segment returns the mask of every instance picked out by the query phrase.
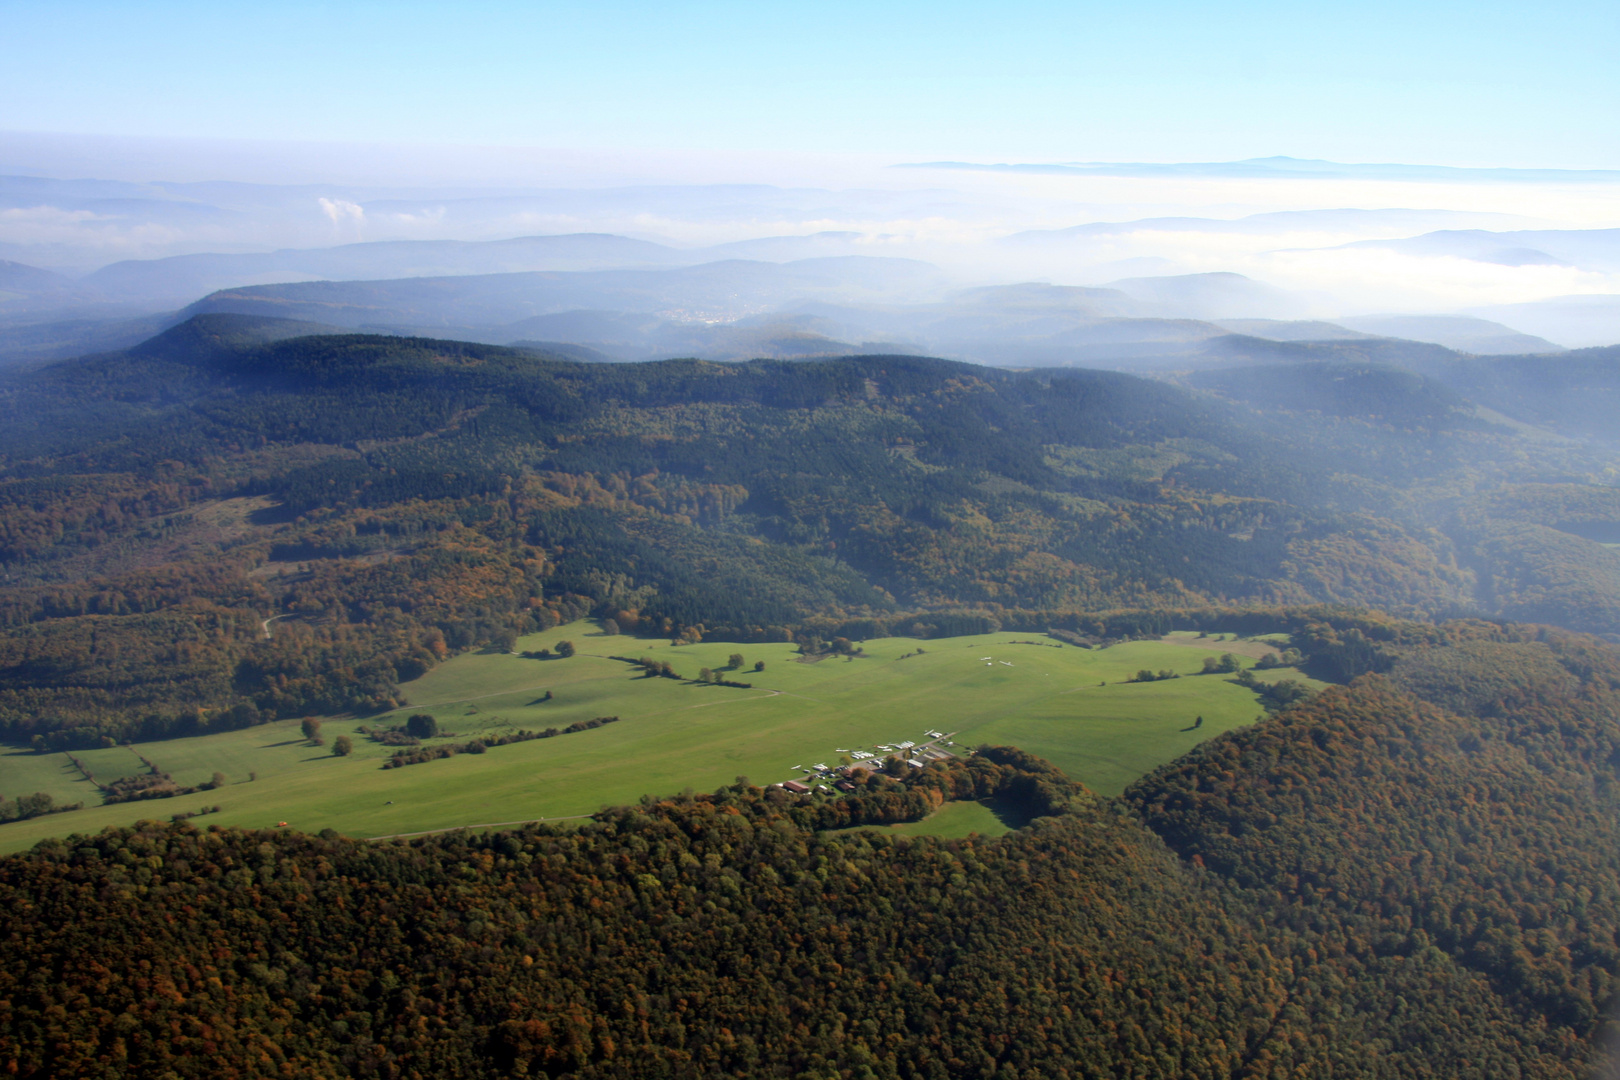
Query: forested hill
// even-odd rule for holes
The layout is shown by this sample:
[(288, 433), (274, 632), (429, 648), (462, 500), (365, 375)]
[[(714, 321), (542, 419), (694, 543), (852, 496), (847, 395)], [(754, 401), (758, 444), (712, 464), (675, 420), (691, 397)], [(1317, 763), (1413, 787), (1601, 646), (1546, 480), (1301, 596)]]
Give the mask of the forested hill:
[[(1015, 749), (985, 748), (968, 759), (863, 779), (848, 796), (800, 796), (746, 785), (601, 812), (588, 823), (380, 844), (342, 838), (156, 825), (42, 843), (32, 854), (0, 860), (0, 1060), (18, 1077), (801, 1077), (1030, 1080), (1062, 1077), (1209, 1078), (1333, 1077), (1573, 1080), (1591, 1074), (1620, 975), (1620, 662), (1593, 640), (1530, 628), (1460, 623), (1368, 625), (1387, 669), (1218, 740), (1138, 783), (1122, 801), (1102, 800)], [(1034, 820), (1000, 839), (914, 839), (838, 829), (917, 818), (952, 798), (989, 798)], [(1312, 647), (1362, 658), (1349, 631)]]
[(194, 723), (199, 702), (220, 722), (387, 705), (399, 684), (449, 653), (592, 612), (638, 632), (779, 641), (795, 633), (954, 633), (1000, 624), (1041, 629), (1107, 610), (1337, 602), (1417, 612), (1472, 610), (1620, 631), (1620, 557), (1601, 540), (1620, 520), (1613, 459), (1601, 451), (1489, 423), (1464, 397), (1420, 377), (1364, 364), (1304, 364), (1191, 389), (1109, 372), (1014, 371), (893, 355), (804, 362), (591, 364), (495, 346), (363, 335), (307, 336), (309, 325), (237, 316), (199, 316), (129, 351), (58, 363), (0, 382), (0, 730), (14, 737), (78, 728), (85, 738)]

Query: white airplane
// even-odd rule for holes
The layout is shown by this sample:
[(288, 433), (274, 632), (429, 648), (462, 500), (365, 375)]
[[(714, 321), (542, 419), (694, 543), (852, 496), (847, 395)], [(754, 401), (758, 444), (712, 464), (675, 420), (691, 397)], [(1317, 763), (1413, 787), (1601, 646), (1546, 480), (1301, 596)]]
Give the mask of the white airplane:
[(1002, 661), (999, 662), (1005, 666), (1015, 666), (1011, 662)]
[(985, 661), (991, 660), (994, 658), (992, 657), (989, 656), (980, 658), (982, 660), (987, 660)]

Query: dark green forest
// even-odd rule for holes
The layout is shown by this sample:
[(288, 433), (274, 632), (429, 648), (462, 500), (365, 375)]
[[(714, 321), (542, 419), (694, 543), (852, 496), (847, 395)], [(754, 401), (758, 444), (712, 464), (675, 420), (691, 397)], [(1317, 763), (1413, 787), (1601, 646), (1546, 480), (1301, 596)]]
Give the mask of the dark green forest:
[[(1014, 371), (890, 355), (807, 362), (588, 364), (526, 350), (369, 335), (307, 336), (277, 320), (207, 315), (127, 351), (41, 366), (0, 381), (0, 740), (66, 749), (209, 732), (311, 713), (366, 713), (403, 704), (411, 680), (450, 656), (589, 615), (643, 636), (803, 642), (1018, 629), (1087, 647), (1179, 629), (1290, 635), (1290, 660), (1333, 687), (1290, 701), (1104, 799), (1014, 747), (856, 776), (845, 789), (801, 795), (747, 783), (607, 809), (584, 821), (384, 842), (170, 822), (49, 841), (0, 863), (0, 1064), (14, 1077), (780, 1077), (798, 1080), (1403, 1077), (1586, 1077), (1610, 1041), (1620, 979), (1620, 653), (1599, 635), (1620, 633), (1620, 461), (1602, 446), (1525, 430), (1478, 406), (1459, 381), (1334, 358), (1203, 375), (1185, 385), (1086, 370)], [(856, 828), (919, 820), (950, 800), (983, 800), (1017, 829), (950, 841)], [(1511, 364), (1473, 373), (1492, 394), (1511, 393)], [(18, 797), (11, 817), (62, 809)]]
[[(1383, 668), (1204, 747), (1105, 801), (1016, 749), (983, 747), (970, 758), (864, 777), (848, 795), (798, 796), (746, 784), (603, 811), (585, 824), (369, 844), (340, 837), (150, 825), (43, 843), (30, 854), (0, 860), (0, 1058), (13, 1076), (688, 1077), (1581, 1077), (1604, 1041), (1620, 964), (1620, 657), (1598, 640), (1535, 627), (1374, 621), (1316, 628), (1313, 646), (1340, 666)], [(937, 840), (834, 830), (917, 818), (950, 799), (992, 799), (1031, 823), (998, 839)]]
[(363, 335), (290, 337), (298, 323), (224, 315), (196, 317), (131, 350), (43, 366), (0, 381), (0, 738), (65, 747), (192, 733), (305, 713), (378, 710), (404, 701), (400, 685), (460, 649), (508, 646), (516, 636), (590, 613), (637, 633), (743, 641), (1060, 628), (1110, 613), (1365, 604), (1409, 616), (1496, 615), (1607, 633), (1620, 632), (1620, 556), (1601, 539), (1620, 524), (1615, 455), (1598, 446), (1530, 436), (1485, 416), (1456, 391), (1420, 375), (1335, 360), (1223, 373), (1192, 388), (1095, 370), (1011, 371), (906, 356), (796, 362), (592, 364), (486, 345)]

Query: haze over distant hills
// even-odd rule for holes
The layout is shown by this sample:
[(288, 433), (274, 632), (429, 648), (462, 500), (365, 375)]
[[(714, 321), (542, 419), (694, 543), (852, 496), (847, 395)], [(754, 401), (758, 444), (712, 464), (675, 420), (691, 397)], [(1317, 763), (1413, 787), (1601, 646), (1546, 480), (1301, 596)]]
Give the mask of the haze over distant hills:
[[(734, 260), (673, 269), (542, 273), (251, 286), (214, 293), (186, 309), (186, 314), (271, 315), (393, 333), (453, 332), (492, 344), (535, 341), (581, 345), (620, 360), (689, 355), (713, 359), (885, 352), (939, 355), (1001, 365), (1114, 367), (1129, 370), (1169, 370), (1246, 362), (1256, 355), (1213, 319), (1230, 313), (1283, 314), (1302, 306), (1296, 297), (1232, 273), (1125, 280), (1094, 288), (1026, 284), (958, 289), (925, 264), (901, 260), (849, 257), (774, 264)], [(1360, 336), (1336, 326), (1326, 331), (1330, 338)]]
[(496, 241), (386, 241), (261, 253), (183, 255), (154, 260), (127, 260), (104, 267), (81, 279), (80, 287), (120, 301), (182, 304), (217, 290), (247, 285), (329, 280), (354, 280), (496, 274), (531, 271), (587, 271), (686, 266), (729, 259), (752, 259), (776, 262), (853, 254), (858, 234), (834, 233), (762, 238), (702, 248), (683, 249), (612, 234), (584, 233), (525, 237)]
[(1262, 179), (1282, 178), (1476, 181), (1481, 182), (1620, 182), (1620, 171), (1545, 169), (1477, 168), (1401, 164), (1352, 164), (1284, 156), (1274, 156), (1233, 162), (1178, 163), (1112, 163), (1096, 162), (997, 164), (945, 161), (906, 164), (905, 168), (1065, 175), (1069, 174), (1128, 177), (1179, 177)]
[[(628, 360), (681, 356), (721, 359), (836, 355), (877, 351), (935, 355), (1013, 366), (1088, 366), (1150, 371), (1222, 366), (1266, 358), (1266, 342), (1344, 342), (1389, 337), (1481, 354), (1558, 352), (1559, 345), (1490, 320), (1457, 316), (1363, 316), (1334, 321), (1302, 319), (1308, 299), (1232, 272), (1124, 278), (1096, 288), (1027, 283), (966, 288), (936, 267), (916, 260), (845, 255), (777, 263), (737, 258), (683, 265), (682, 259), (740, 250), (782, 253), (846, 245), (843, 236), (789, 238), (687, 252), (622, 237), (586, 235), (530, 238), (500, 243), (394, 242), (259, 255), (195, 256), (115, 264), (80, 281), (12, 264), (11, 327), (0, 339), (0, 358), (39, 359), (128, 345), (178, 318), (205, 313), (271, 315), (375, 332), (446, 334), (492, 343), (543, 342), (548, 348), (577, 347), (582, 357)], [(491, 265), (598, 266), (618, 258), (634, 268), (540, 270), (343, 280), (376, 266), (475, 269)], [(328, 269), (331, 279), (247, 284), (209, 292), (173, 315), (150, 308), (172, 306), (186, 284), (249, 277), (299, 276), (275, 266)], [(28, 323), (29, 299), (58, 306), (44, 322)]]
[(1373, 317), (1335, 322), (1287, 320), (1305, 306), (1297, 296), (1232, 273), (1125, 279), (1100, 287), (1055, 286), (1037, 283), (958, 289), (924, 263), (847, 256), (779, 264), (733, 261), (657, 270), (543, 273), (253, 286), (214, 293), (187, 308), (186, 314), (227, 313), (289, 317), (390, 333), (453, 332), (500, 345), (523, 341), (584, 346), (610, 359), (633, 360), (678, 356), (731, 359), (899, 352), (1016, 366), (1089, 366), (1144, 371), (1189, 369), (1270, 360), (1268, 341), (1358, 342), (1357, 357), (1376, 347), (1387, 355), (1426, 355), (1422, 342), (1485, 355), (1557, 352), (1559, 346), (1487, 320), (1461, 317)]
[(1560, 342), (1576, 347), (1595, 347), (1620, 341), (1620, 296), (1599, 294), (1561, 296), (1521, 303), (1499, 304), (1474, 308), (1471, 313), (1483, 318), (1499, 320), (1539, 335), (1554, 337)]
[(1409, 238), (1360, 241), (1354, 246), (1381, 248), (1430, 256), (1449, 256), (1505, 266), (1576, 266), (1605, 270), (1620, 269), (1620, 229), (1574, 230), (1518, 230), (1497, 232), (1472, 229), (1436, 231)]
[(1368, 315), (1340, 318), (1337, 323), (1348, 329), (1383, 337), (1402, 338), (1437, 344), (1462, 352), (1484, 355), (1547, 353), (1562, 351), (1561, 347), (1537, 336), (1521, 333), (1504, 324), (1468, 316)]
[[(1581, 265), (1345, 244), (1407, 221), (1332, 210), (1311, 226), (1171, 225), (1010, 240), (891, 241), (879, 230), (816, 227), (703, 245), (603, 230), (480, 242), (435, 238), (118, 260), (89, 274), (0, 264), (0, 356), (92, 354), (0, 371), (0, 727), (8, 752), (5, 851), (46, 842), (5, 864), (2, 1050), (22, 1075), (693, 1076), (1033, 1077), (1091, 1075), (1584, 1077), (1617, 983), (1620, 664), (1601, 638), (1620, 642), (1620, 346), (1566, 351), (1516, 320), (1371, 304), (1440, 267), (1485, 284), (1468, 296), (1605, 309), (1555, 298), (1604, 279)], [(1121, 799), (1089, 792), (1039, 761), (952, 729), (965, 761), (890, 760), (825, 788), (734, 785), (696, 797), (666, 738), (702, 714), (701, 754), (732, 776), (731, 748), (788, 699), (845, 724), (849, 697), (799, 695), (805, 673), (913, 680), (918, 728), (964, 687), (968, 670), (984, 715), (1018, 713), (1013, 679), (1044, 702), (1051, 731), (1118, 725), (1122, 742), (1181, 746), (1138, 769)], [(966, 809), (1007, 835), (850, 832)], [(641, 805), (588, 811), (622, 795), (552, 751), (554, 735), (588, 748)], [(519, 805), (511, 792), (581, 777), (581, 808)], [(1351, 270), (1386, 282), (1353, 307), (1321, 283)], [(351, 225), (372, 213), (321, 197)], [(505, 831), (540, 812), (568, 820)]]
[(1101, 221), (1055, 229), (1025, 231), (1006, 238), (1007, 244), (1028, 244), (1150, 232), (1174, 233), (1179, 232), (1243, 234), (1274, 236), (1305, 232), (1384, 231), (1398, 236), (1448, 226), (1455, 228), (1465, 223), (1481, 228), (1493, 224), (1506, 228), (1519, 219), (1512, 215), (1439, 209), (1335, 209), (1274, 211), (1249, 215), (1235, 219), (1208, 217), (1167, 217), (1125, 221)]
[[(1074, 364), (1148, 370), (1201, 366), (1237, 346), (1203, 344), (1233, 335), (1288, 341), (1350, 341), (1358, 334), (1400, 338), (1482, 355), (1524, 354), (1620, 342), (1620, 228), (1568, 227), (1570, 213), (1602, 225), (1609, 174), (1355, 166), (1281, 158), (1221, 164), (994, 166), (886, 169), (845, 187), (710, 183), (534, 188), (436, 188), (346, 184), (180, 183), (0, 176), (0, 363), (68, 356), (135, 343), (188, 311), (275, 312), (379, 331), (448, 333), (489, 342), (541, 341), (618, 359), (824, 355), (881, 346), (1001, 364)], [(1379, 204), (1310, 203), (1360, 193)], [(1042, 293), (1035, 285), (1090, 292)]]
[(1620, 28), (1608, 5), (1268, 4), (636, 4), (69, 4), (15, 0), (1, 22), (0, 329), (0, 1080), (1620, 1080), (1620, 148), (1613, 140)]

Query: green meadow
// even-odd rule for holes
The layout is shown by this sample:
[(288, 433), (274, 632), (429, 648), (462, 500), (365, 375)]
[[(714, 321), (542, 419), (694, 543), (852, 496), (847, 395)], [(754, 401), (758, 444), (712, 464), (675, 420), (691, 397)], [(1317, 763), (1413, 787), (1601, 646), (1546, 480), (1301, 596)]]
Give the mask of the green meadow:
[(947, 839), (962, 838), (975, 833), (987, 837), (999, 836), (1027, 823), (1024, 817), (992, 800), (979, 801), (956, 801), (947, 803), (923, 820), (884, 826), (858, 826), (830, 831), (838, 834), (860, 832), (906, 836), (932, 836)]
[[(1227, 676), (1200, 676), (1148, 683), (1125, 682), (1142, 667), (1194, 676), (1205, 658), (1233, 650), (1251, 664), (1262, 643), (1183, 635), (1092, 650), (1060, 645), (1040, 635), (1012, 632), (928, 641), (891, 637), (864, 643), (864, 656), (803, 662), (793, 644), (671, 643), (606, 635), (584, 621), (521, 640), (519, 650), (540, 650), (571, 639), (578, 652), (568, 659), (534, 660), (508, 654), (463, 654), (405, 687), (411, 706), (380, 718), (324, 717), (324, 749), (306, 744), (295, 721), (134, 747), (185, 786), (223, 773), (226, 786), (188, 796), (107, 806), (66, 755), (0, 749), (0, 794), (10, 797), (40, 791), (84, 809), (0, 826), (0, 852), (24, 849), (40, 839), (219, 805), (220, 812), (194, 819), (196, 825), (325, 829), (369, 837), (584, 815), (643, 796), (709, 790), (744, 776), (763, 784), (801, 777), (803, 768), (904, 741), (925, 742), (927, 729), (948, 733), (958, 754), (982, 743), (1013, 744), (1051, 761), (1098, 792), (1116, 795), (1135, 778), (1215, 735), (1252, 722), (1262, 711), (1253, 693)], [(358, 728), (401, 723), (414, 712), (433, 713), (447, 743), (616, 715), (621, 721), (601, 728), (393, 769), (379, 767), (394, 749), (370, 742)], [(906, 827), (914, 836), (994, 833), (1008, 827), (990, 808), (964, 803)], [(724, 677), (753, 685), (742, 689), (648, 677), (612, 655), (655, 658), (690, 680), (704, 667), (724, 670), (732, 653), (742, 653), (744, 664)], [(102, 782), (145, 768), (129, 747), (74, 753)], [(347, 758), (332, 757), (329, 746), (339, 734), (352, 738), (355, 752)], [(1264, 678), (1302, 677), (1280, 668)]]

